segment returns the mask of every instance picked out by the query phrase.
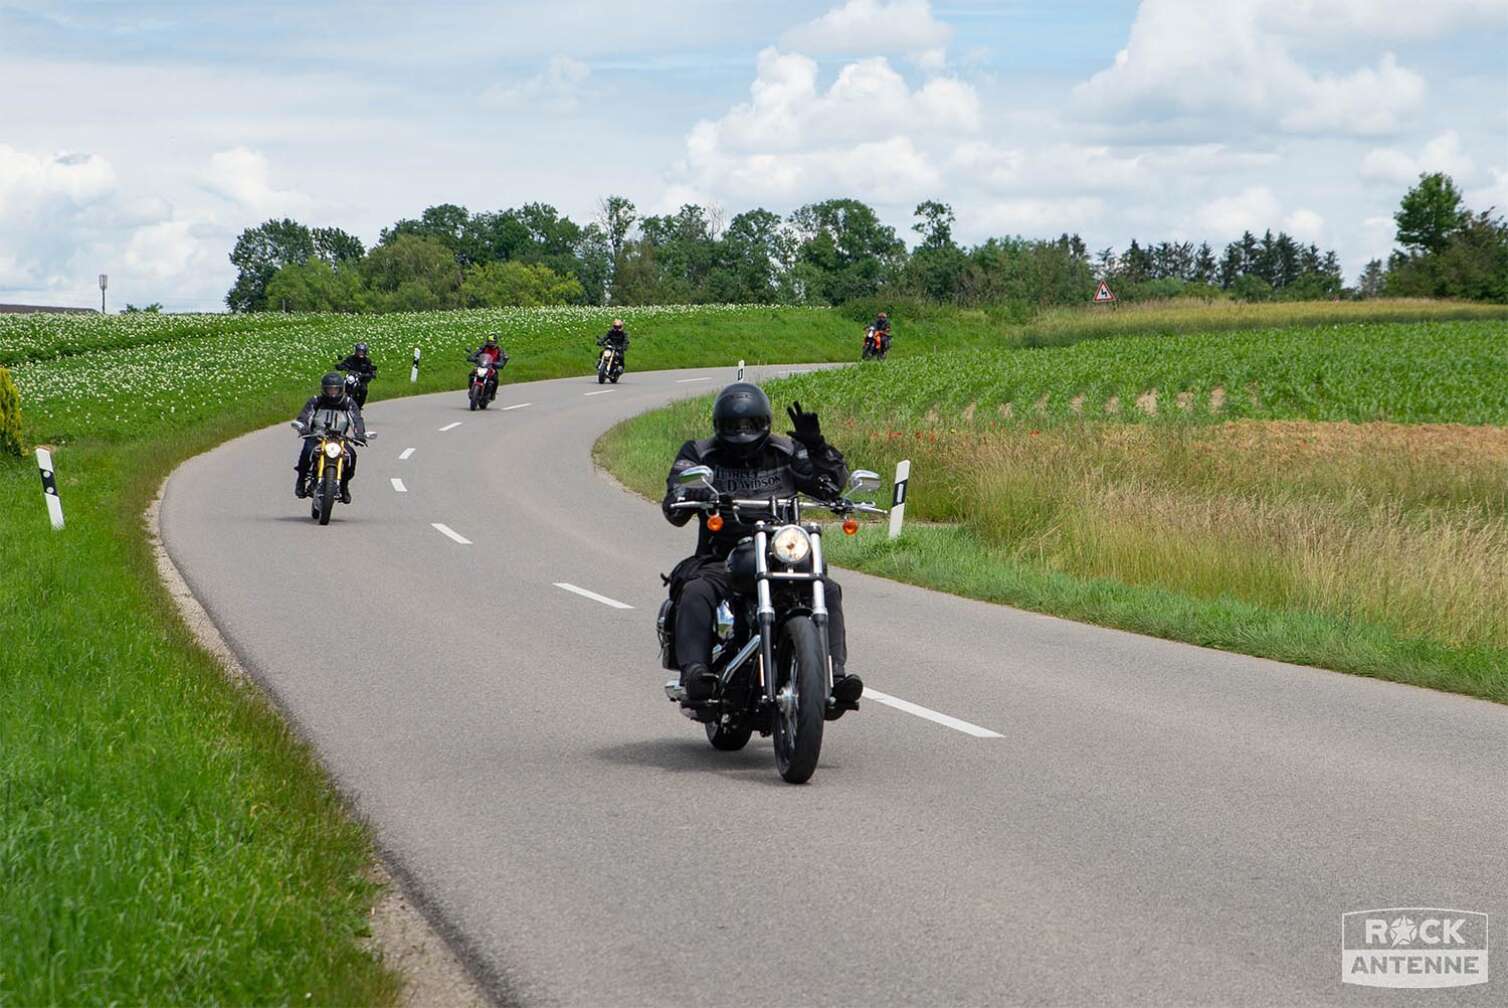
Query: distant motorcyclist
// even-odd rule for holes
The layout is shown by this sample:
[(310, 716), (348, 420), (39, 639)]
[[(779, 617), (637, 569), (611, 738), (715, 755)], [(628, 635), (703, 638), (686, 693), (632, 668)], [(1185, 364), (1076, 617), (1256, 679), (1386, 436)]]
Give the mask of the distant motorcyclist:
[[(346, 395), (344, 375), (332, 371), (322, 377), (320, 395), (309, 397), (296, 421), (307, 435), (317, 410), (336, 410), (346, 412), (350, 435), (355, 441), (365, 441), (366, 433), (360, 408), (352, 396)], [(305, 437), (296, 468), (295, 494), (300, 498), (307, 498), (310, 494), (306, 486), (307, 477), (317, 443), (313, 438)], [(343, 471), (340, 489), (341, 503), (351, 504), (349, 485), (356, 470), (356, 456), (353, 448)]]
[(888, 352), (891, 340), (891, 326), (887, 311), (880, 311), (870, 327), (874, 332), (882, 355)]
[(610, 328), (597, 342), (597, 347), (611, 347), (617, 354), (620, 367), (626, 371), (626, 353), (629, 343), (629, 338), (623, 319), (614, 319)]
[(482, 345), (468, 356), (468, 361), (479, 365), (485, 362), (491, 364), (494, 368), (485, 391), (489, 399), (495, 398), (501, 369), (506, 365), (510, 358), (500, 345), (496, 336), (488, 336)]
[(368, 345), (364, 342), (357, 342), (352, 353), (335, 365), (336, 370), (357, 375), (358, 380), (353, 391), (358, 407), (364, 407), (367, 395), (367, 384), (377, 376), (377, 368), (370, 358)]
[[(713, 469), (712, 483), (722, 492), (748, 498), (794, 496), (799, 490), (822, 500), (837, 497), (849, 474), (842, 454), (823, 439), (817, 414), (802, 411), (798, 402), (787, 412), (795, 428), (788, 438), (771, 434), (771, 404), (759, 386), (741, 381), (725, 387), (713, 402), (714, 437), (684, 443), (670, 470), (662, 510), (667, 520), (680, 527), (688, 522), (693, 512), (669, 508), (680, 500), (714, 500), (713, 491), (705, 486), (682, 487), (677, 476), (687, 468), (705, 464)], [(733, 593), (724, 560), (747, 532), (729, 520), (718, 533), (708, 529), (705, 514), (701, 514), (696, 553), (677, 564), (670, 577), (671, 598), (676, 599), (675, 652), (687, 698), (694, 702), (711, 698), (718, 682), (710, 671), (715, 611)], [(852, 708), (863, 692), (862, 679), (846, 670), (847, 651), (841, 591), (837, 583), (825, 578), (835, 699), (841, 709)]]

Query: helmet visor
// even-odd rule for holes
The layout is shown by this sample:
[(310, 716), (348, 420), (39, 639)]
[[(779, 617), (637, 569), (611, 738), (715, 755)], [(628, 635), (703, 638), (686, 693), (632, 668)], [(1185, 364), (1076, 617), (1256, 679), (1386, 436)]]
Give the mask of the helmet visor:
[(718, 434), (723, 441), (737, 445), (747, 445), (755, 443), (767, 436), (770, 427), (768, 419), (748, 417), (739, 417), (721, 421), (718, 425)]

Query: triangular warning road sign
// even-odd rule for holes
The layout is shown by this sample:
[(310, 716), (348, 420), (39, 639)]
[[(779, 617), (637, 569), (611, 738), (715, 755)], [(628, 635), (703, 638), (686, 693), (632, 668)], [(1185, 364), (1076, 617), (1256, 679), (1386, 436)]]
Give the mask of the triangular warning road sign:
[(1108, 283), (1102, 280), (1099, 284), (1092, 300), (1097, 303), (1106, 302), (1112, 302), (1117, 300), (1115, 296), (1108, 287)]

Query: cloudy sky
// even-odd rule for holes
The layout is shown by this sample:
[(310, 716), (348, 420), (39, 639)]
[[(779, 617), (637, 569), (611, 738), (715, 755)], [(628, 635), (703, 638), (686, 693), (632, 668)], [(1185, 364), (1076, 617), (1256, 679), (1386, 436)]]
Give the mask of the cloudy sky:
[(1246, 228), (1280, 227), (1340, 252), (1350, 277), (1391, 246), (1393, 208), (1420, 170), (1451, 172), (1475, 208), (1508, 205), (1508, 0), (753, 0), (580, 0), (367, 4), (282, 0), (242, 3), (0, 0), (0, 302), (97, 303), (96, 273), (110, 273), (112, 304), (162, 302), (171, 310), (220, 309), (233, 274), (226, 257), (238, 231), (275, 215), (342, 227), (372, 242), (381, 226), (442, 201), (490, 211), (538, 199), (587, 220), (604, 194), (622, 193), (650, 212), (698, 201), (734, 212), (760, 205), (783, 213), (817, 198), (858, 196), (904, 233), (916, 202), (935, 197), (955, 206), (961, 240), (1079, 230), (1093, 249), (1137, 238), (1230, 240)]

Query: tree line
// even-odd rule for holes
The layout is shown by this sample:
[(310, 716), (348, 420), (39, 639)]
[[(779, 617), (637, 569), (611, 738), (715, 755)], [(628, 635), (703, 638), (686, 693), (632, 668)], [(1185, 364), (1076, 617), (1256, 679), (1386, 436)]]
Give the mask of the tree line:
[(1207, 242), (1164, 241), (1089, 252), (1077, 233), (1047, 239), (1000, 236), (966, 248), (954, 239), (955, 214), (946, 203), (928, 200), (915, 207), (912, 248), (867, 205), (852, 198), (809, 203), (786, 217), (758, 208), (727, 219), (718, 209), (688, 204), (666, 215), (641, 215), (631, 200), (617, 195), (601, 200), (595, 220), (581, 225), (543, 202), (495, 212), (473, 212), (452, 203), (434, 206), (383, 229), (372, 249), (341, 229), (276, 219), (243, 231), (229, 257), (239, 273), (225, 301), (232, 310), (372, 312), (514, 305), (716, 303), (835, 304), (868, 299), (913, 299), (967, 306), (1012, 304), (1026, 308), (1083, 302), (1098, 280), (1109, 280), (1122, 300), (1185, 296), (1291, 300), (1396, 294), (1508, 300), (1508, 226), (1490, 210), (1474, 214), (1462, 208), (1460, 195), (1446, 175), (1427, 175), (1404, 198), (1397, 215), (1399, 251), (1387, 262), (1370, 262), (1355, 289), (1346, 287), (1337, 255), (1281, 232), (1247, 233), (1218, 251)]

